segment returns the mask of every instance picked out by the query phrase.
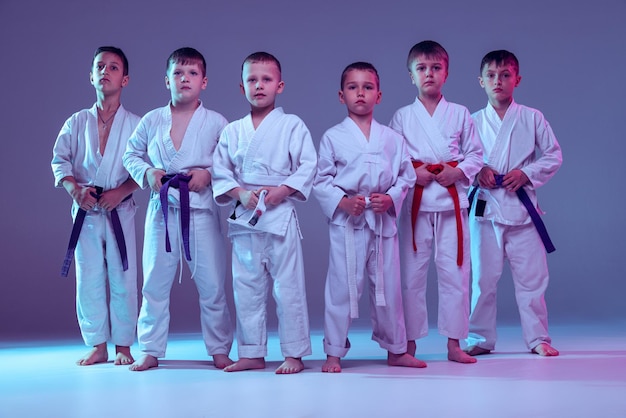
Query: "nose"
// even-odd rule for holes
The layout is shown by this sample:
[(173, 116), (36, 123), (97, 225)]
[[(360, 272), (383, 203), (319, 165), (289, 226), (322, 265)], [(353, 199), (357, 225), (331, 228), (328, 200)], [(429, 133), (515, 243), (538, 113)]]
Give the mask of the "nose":
[(256, 90), (260, 90), (262, 87), (261, 83), (260, 81), (256, 83), (255, 88)]

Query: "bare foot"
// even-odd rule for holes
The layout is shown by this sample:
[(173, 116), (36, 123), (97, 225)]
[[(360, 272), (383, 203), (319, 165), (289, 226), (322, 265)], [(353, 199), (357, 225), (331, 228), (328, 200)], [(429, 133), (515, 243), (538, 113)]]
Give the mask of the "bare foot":
[(558, 356), (560, 352), (547, 343), (543, 342), (545, 343), (541, 343), (535, 347), (531, 350), (532, 352), (541, 356), (547, 357)]
[(301, 359), (302, 358), (286, 357), (284, 362), (276, 369), (275, 374), (293, 374), (298, 373), (304, 370), (304, 365)]
[(155, 357), (150, 355), (144, 354), (128, 368), (132, 371), (144, 371), (149, 369), (158, 367), (158, 359)]
[(228, 366), (224, 367), (224, 372), (232, 372), (248, 370), (261, 369), (265, 368), (265, 362), (264, 358), (240, 358), (239, 360)]
[(475, 356), (489, 354), (491, 353), (491, 350), (486, 349), (478, 346), (476, 345), (475, 345), (467, 347), (464, 351), (471, 356)]
[(340, 358), (335, 356), (327, 355), (327, 359), (323, 365), (322, 366), (322, 372), (335, 373), (339, 373), (342, 371), (340, 363)]
[(407, 343), (407, 353), (412, 356), (415, 356), (416, 352), (416, 341), (414, 340), (408, 340)]
[(75, 363), (80, 366), (84, 366), (107, 362), (108, 360), (108, 355), (106, 342), (95, 346), (86, 354), (80, 359)]
[(214, 366), (219, 369), (223, 369), (228, 366), (232, 365), (234, 362), (225, 354), (214, 354), (213, 357)]
[(129, 365), (133, 363), (134, 359), (130, 352), (130, 347), (126, 346), (116, 346), (116, 358), (114, 362), (115, 365)]
[(469, 355), (460, 348), (459, 339), (453, 339), (449, 338), (447, 343), (448, 353), (448, 360), (460, 363), (467, 364), (476, 363), (477, 361), (475, 358)]
[(396, 354), (388, 352), (388, 357), (387, 362), (389, 366), (411, 367), (416, 368), (424, 368), (428, 365), (423, 361), (416, 358), (408, 353)]

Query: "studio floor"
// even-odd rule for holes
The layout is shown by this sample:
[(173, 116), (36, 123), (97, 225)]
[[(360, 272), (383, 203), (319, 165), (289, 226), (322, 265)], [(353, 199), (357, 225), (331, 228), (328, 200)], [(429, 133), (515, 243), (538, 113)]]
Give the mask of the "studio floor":
[(213, 368), (209, 362), (198, 334), (171, 335), (166, 357), (158, 368), (143, 372), (130, 372), (125, 366), (114, 366), (112, 362), (80, 368), (73, 363), (87, 350), (79, 341), (0, 342), (0, 417), (87, 417), (91, 418), (112, 417), (241, 417), (252, 418), (413, 417), (538, 418), (542, 417), (593, 418), (626, 417), (626, 326), (620, 324), (598, 326), (588, 325), (552, 326), (551, 331), (554, 345), (562, 354), (555, 358), (542, 358), (525, 351), (518, 326), (501, 328), (497, 351), (491, 355), (478, 357), (478, 362), (472, 366), (448, 362), (445, 353), (445, 339), (432, 330), (429, 337), (419, 342), (417, 356), (429, 363), (426, 369), (410, 369), (386, 366), (384, 352), (372, 341), (368, 330), (352, 331), (350, 337), (352, 348), (340, 374), (321, 373), (320, 368), (324, 358), (321, 333), (312, 334), (313, 355), (305, 359), (306, 370), (297, 375), (276, 375), (272, 372), (281, 362), (277, 336), (270, 336), (268, 366), (265, 370), (228, 373)]

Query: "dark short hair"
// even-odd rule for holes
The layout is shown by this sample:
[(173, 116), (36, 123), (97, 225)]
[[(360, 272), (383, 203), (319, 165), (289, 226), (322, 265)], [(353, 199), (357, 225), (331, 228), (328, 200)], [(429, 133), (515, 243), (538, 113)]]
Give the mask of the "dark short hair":
[(97, 48), (94, 54), (92, 62), (93, 67), (93, 62), (97, 56), (101, 53), (106, 52), (112, 53), (118, 56), (122, 60), (123, 68), (123, 76), (127, 76), (129, 72), (129, 67), (128, 60), (126, 56), (123, 51), (119, 48), (111, 46), (102, 46)]
[(203, 77), (206, 77), (206, 63), (205, 59), (201, 53), (197, 50), (193, 48), (189, 47), (184, 47), (178, 49), (171, 53), (167, 60), (166, 65), (166, 71), (170, 71), (169, 70), (173, 64), (187, 65), (191, 65), (196, 64), (200, 66), (202, 73)]
[(269, 62), (275, 63), (280, 73), (282, 73), (281, 65), (278, 59), (273, 55), (266, 52), (260, 51), (251, 54), (247, 56), (244, 60), (242, 64), (242, 72), (243, 74), (243, 69), (246, 63)]
[(479, 75), (482, 75), (482, 72), (485, 67), (492, 63), (496, 63), (496, 66), (501, 66), (509, 64), (514, 67), (517, 75), (519, 75), (519, 62), (516, 56), (512, 52), (505, 50), (496, 50), (488, 53), (484, 56), (481, 62)]
[(343, 71), (341, 75), (340, 89), (343, 90), (344, 85), (346, 77), (348, 72), (354, 70), (367, 71), (372, 72), (375, 76), (377, 84), (377, 88), (380, 89), (380, 79), (377, 71), (375, 67), (371, 63), (365, 62), (355, 62), (348, 65)]
[(407, 67), (410, 72), (413, 63), (418, 57), (423, 55), (428, 58), (443, 59), (446, 65), (446, 71), (448, 70), (449, 64), (449, 56), (446, 50), (439, 43), (430, 40), (426, 40), (418, 43), (413, 46), (410, 51), (408, 55), (407, 62)]

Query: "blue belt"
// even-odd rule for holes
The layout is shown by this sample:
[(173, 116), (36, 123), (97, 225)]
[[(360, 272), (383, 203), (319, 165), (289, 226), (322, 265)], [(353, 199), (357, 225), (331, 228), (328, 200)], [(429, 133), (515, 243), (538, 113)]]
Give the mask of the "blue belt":
[(178, 189), (180, 193), (180, 207), (181, 211), (180, 220), (183, 244), (186, 260), (191, 261), (189, 240), (190, 220), (190, 213), (189, 190), (188, 184), (192, 177), (181, 174), (164, 175), (161, 180), (162, 186), (160, 189), (160, 198), (164, 219), (166, 231), (166, 252), (171, 252), (171, 248), (168, 230), (168, 189), (171, 187)]
[[(556, 250), (550, 238), (544, 223), (528, 195), (522, 186), (515, 191), (519, 199), (525, 207), (528, 212), (535, 227), (540, 236), (547, 253), (550, 253)], [(468, 198), (469, 200), (470, 210), (476, 193), (479, 187), (474, 186), (471, 191)], [(502, 187), (504, 175), (494, 175), (496, 183), (496, 187)]]
[[(76, 215), (64, 261), (61, 271), (61, 276), (67, 277), (74, 255), (78, 240), (84, 221), (87, 212), (84, 210), (79, 208)], [(120, 254), (123, 268), (124, 271), (128, 270), (128, 264), (127, 251), (122, 226), (116, 208), (115, 208), (110, 211), (111, 225), (113, 230)], [(96, 194), (91, 193), (98, 201), (101, 197), (103, 192), (103, 187), (95, 186)], [(126, 201), (132, 197), (132, 193), (124, 198), (122, 202)]]

